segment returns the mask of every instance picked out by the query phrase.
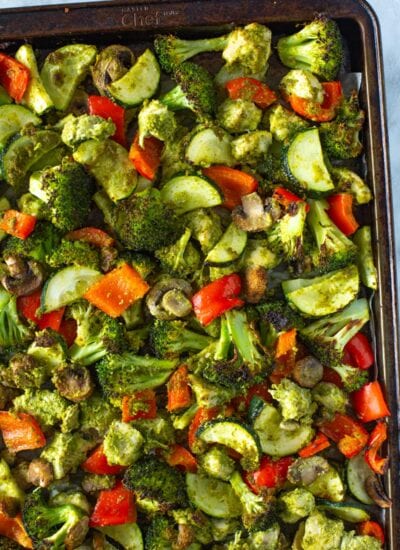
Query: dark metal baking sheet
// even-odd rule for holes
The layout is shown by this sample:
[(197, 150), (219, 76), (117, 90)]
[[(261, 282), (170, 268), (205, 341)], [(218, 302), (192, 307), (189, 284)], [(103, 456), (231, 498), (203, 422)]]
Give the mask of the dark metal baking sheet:
[(174, 30), (185, 36), (204, 36), (219, 32), (225, 27), (256, 21), (269, 25), (274, 35), (284, 32), (292, 32), (297, 24), (311, 19), (318, 13), (327, 15), (337, 20), (349, 50), (348, 70), (362, 73), (361, 101), (367, 115), (364, 139), (365, 143), (366, 178), (374, 194), (374, 202), (363, 213), (365, 220), (373, 226), (374, 249), (380, 284), (372, 302), (374, 331), (378, 376), (385, 386), (392, 414), (389, 424), (390, 443), (388, 449), (391, 461), (390, 469), (386, 477), (386, 488), (393, 501), (393, 508), (382, 513), (387, 535), (388, 547), (392, 550), (399, 548), (400, 532), (400, 505), (399, 392), (397, 300), (395, 270), (394, 234), (385, 114), (382, 62), (378, 20), (370, 6), (362, 0), (303, 0), (212, 0), (173, 2), (158, 0), (109, 2), (94, 4), (76, 4), (0, 10), (0, 49), (12, 52), (21, 42), (28, 41), (39, 49), (47, 50), (72, 40), (82, 40), (100, 45), (122, 41), (133, 45), (151, 41), (155, 33)]

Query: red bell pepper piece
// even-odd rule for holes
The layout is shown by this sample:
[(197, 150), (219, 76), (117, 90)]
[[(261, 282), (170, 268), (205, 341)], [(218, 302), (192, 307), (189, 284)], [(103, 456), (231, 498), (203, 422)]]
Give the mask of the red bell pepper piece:
[(122, 420), (125, 422), (129, 422), (141, 419), (154, 419), (157, 415), (157, 405), (155, 392), (151, 389), (147, 389), (136, 392), (132, 395), (124, 396), (122, 400)]
[[(272, 197), (278, 201), (281, 205), (287, 208), (291, 203), (296, 202), (307, 202), (302, 198), (283, 187), (279, 186), (274, 189)], [(306, 204), (306, 212), (308, 212), (310, 208), (308, 204)]]
[(259, 494), (263, 488), (274, 488), (282, 486), (286, 481), (288, 469), (293, 462), (293, 457), (284, 457), (274, 461), (268, 456), (263, 456), (261, 459), (259, 468), (252, 472), (245, 472), (245, 479), (246, 482), (254, 493)]
[(386, 472), (388, 465), (389, 461), (387, 457), (385, 458), (378, 456), (379, 450), (383, 444), (387, 439), (387, 427), (386, 423), (381, 421), (377, 423), (370, 435), (368, 440), (367, 447), (365, 454), (365, 459), (368, 464), (373, 471), (378, 474), (382, 475)]
[(58, 331), (65, 340), (69, 348), (74, 342), (76, 338), (77, 334), (77, 322), (72, 318), (63, 318), (59, 327)]
[(85, 227), (79, 229), (73, 230), (66, 234), (64, 238), (70, 240), (75, 241), (77, 240), (84, 241), (94, 246), (103, 247), (110, 247), (115, 244), (115, 240), (109, 235), (104, 231), (98, 228), (94, 227)]
[(359, 225), (354, 216), (353, 211), (353, 196), (348, 193), (341, 193), (332, 195), (327, 199), (329, 206), (327, 213), (336, 226), (347, 236), (351, 235), (358, 229)]
[(10, 451), (15, 453), (20, 451), (37, 449), (43, 447), (46, 443), (46, 439), (38, 423), (34, 417), (29, 414), (23, 413), (12, 413), (8, 411), (0, 411), (0, 428), (3, 438), (5, 444)]
[(35, 227), (37, 219), (35, 216), (28, 214), (22, 213), (15, 210), (11, 209), (4, 212), (2, 217), (0, 221), (0, 229), (11, 235), (21, 239), (26, 239), (33, 231)]
[(359, 331), (346, 345), (344, 351), (350, 355), (350, 364), (355, 366), (362, 370), (370, 368), (374, 362), (374, 353), (370, 342), (366, 335), (360, 332)]
[(117, 475), (123, 472), (126, 468), (122, 466), (118, 465), (110, 465), (108, 462), (103, 450), (103, 445), (101, 444), (93, 450), (91, 454), (87, 458), (81, 465), (81, 467), (85, 472), (101, 475)]
[(197, 473), (197, 463), (196, 459), (192, 454), (192, 453), (182, 446), (177, 444), (173, 444), (171, 448), (165, 455), (166, 462), (171, 466), (176, 467), (186, 472)]
[(353, 407), (359, 419), (364, 422), (368, 422), (390, 416), (390, 412), (386, 403), (379, 380), (364, 385), (360, 390), (353, 392), (351, 396)]
[(126, 146), (125, 127), (125, 109), (118, 105), (108, 98), (103, 96), (92, 95), (88, 97), (89, 114), (99, 116), (105, 119), (111, 119), (116, 128), (115, 132), (112, 138), (121, 145), (125, 147)]
[(181, 365), (171, 376), (167, 384), (167, 394), (168, 398), (167, 409), (170, 413), (187, 407), (191, 404), (192, 396), (188, 378), (188, 370), (186, 365)]
[(298, 452), (298, 453), (301, 458), (307, 458), (313, 456), (318, 453), (330, 446), (330, 443), (327, 437), (322, 433), (318, 432), (316, 436), (311, 443), (310, 443)]
[[(0, 535), (8, 538), (14, 541), (23, 548), (33, 549), (33, 544), (25, 529), (20, 512), (14, 517), (9, 516), (0, 508)], [(6, 549), (7, 545), (5, 542), (4, 546)]]
[(118, 481), (113, 489), (101, 491), (98, 498), (89, 522), (89, 527), (100, 527), (112, 525), (118, 525), (136, 522), (136, 510), (134, 493), (124, 487), (121, 481)]
[(251, 175), (240, 170), (221, 165), (214, 165), (202, 170), (203, 174), (210, 179), (215, 182), (222, 192), (224, 196), (223, 206), (231, 210), (237, 206), (241, 205), (241, 197), (256, 191), (258, 187), (258, 181)]
[(343, 98), (343, 93), (341, 83), (340, 81), (334, 81), (321, 83), (324, 90), (324, 99), (321, 104), (293, 95), (286, 98), (295, 112), (301, 116), (307, 119), (318, 122), (327, 122), (332, 120), (336, 115), (337, 109)]
[(256, 79), (248, 77), (239, 77), (229, 81), (224, 85), (229, 95), (230, 99), (240, 99), (252, 101), (261, 109), (265, 109), (277, 100), (277, 96), (275, 92), (270, 89), (268, 85)]
[(325, 435), (336, 443), (341, 453), (347, 458), (351, 458), (357, 455), (367, 444), (369, 435), (365, 428), (356, 420), (344, 414), (336, 413), (333, 419), (329, 421), (325, 421), (319, 426), (321, 431)]
[(207, 285), (192, 296), (192, 303), (195, 314), (202, 325), (208, 325), (215, 319), (220, 316), (225, 312), (236, 307), (240, 307), (244, 305), (244, 301), (238, 298), (241, 291), (241, 280), (238, 274), (234, 273), (220, 278)]
[(133, 163), (137, 172), (142, 176), (152, 181), (156, 178), (157, 172), (161, 162), (161, 156), (164, 144), (163, 142), (152, 136), (144, 138), (144, 142), (143, 147), (139, 145), (139, 137), (137, 133), (129, 151), (129, 158)]
[(18, 103), (21, 102), (27, 88), (30, 78), (30, 72), (27, 67), (12, 57), (9, 56), (2, 52), (0, 52), (0, 83), (7, 91), (8, 95)]
[(279, 384), (282, 379), (290, 375), (294, 368), (297, 354), (297, 333), (296, 329), (289, 329), (291, 330), (280, 333), (277, 340), (275, 348), (275, 360), (276, 358), (275, 366), (269, 377), (271, 381), (276, 384)]
[[(323, 376), (322, 381), (332, 383), (339, 387), (339, 388), (343, 388), (343, 383), (341, 378), (339, 374), (331, 368), (324, 366), (323, 371)], [(345, 364), (349, 364), (347, 363), (344, 361)]]
[(381, 526), (377, 522), (370, 520), (368, 520), (357, 524), (356, 529), (358, 535), (366, 536), (370, 536), (375, 538), (380, 541), (383, 546), (385, 542), (385, 537), (384, 532)]
[(19, 312), (27, 319), (35, 323), (41, 331), (46, 328), (50, 328), (56, 331), (59, 331), (62, 321), (65, 309), (64, 307), (48, 313), (40, 314), (41, 291), (40, 289), (29, 295), (25, 296), (21, 296), (17, 298), (17, 307)]
[(196, 435), (198, 429), (203, 423), (216, 417), (219, 411), (218, 407), (208, 408), (202, 408), (198, 409), (189, 426), (188, 433), (188, 443), (191, 450), (194, 450), (197, 438)]

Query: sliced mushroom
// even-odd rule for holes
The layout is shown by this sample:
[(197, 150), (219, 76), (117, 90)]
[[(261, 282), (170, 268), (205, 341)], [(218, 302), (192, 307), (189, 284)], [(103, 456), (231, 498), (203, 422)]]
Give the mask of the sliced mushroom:
[(76, 548), (81, 545), (84, 541), (88, 532), (89, 528), (89, 517), (85, 515), (82, 519), (71, 528), (69, 530), (66, 537), (64, 542), (66, 550), (72, 550)]
[(175, 288), (168, 291), (162, 296), (161, 304), (164, 310), (169, 313), (175, 317), (182, 318), (190, 314), (192, 310), (192, 306), (191, 302), (184, 293), (179, 289)]
[(135, 59), (133, 52), (128, 47), (120, 45), (110, 45), (101, 51), (92, 70), (93, 80), (97, 88), (102, 95), (107, 95), (107, 86), (114, 81), (120, 79), (131, 67), (134, 63)]
[(17, 255), (12, 255), (6, 256), (5, 260), (8, 270), (8, 275), (4, 275), (1, 280), (3, 285), (6, 290), (16, 296), (23, 296), (30, 295), (41, 287), (44, 279), (44, 274), (41, 266), (36, 260), (27, 260)]
[(94, 385), (88, 369), (83, 366), (76, 366), (66, 365), (56, 370), (53, 376), (52, 381), (60, 394), (67, 399), (73, 402), (77, 403), (86, 399), (93, 393)]
[(267, 229), (273, 224), (273, 219), (270, 213), (266, 209), (260, 196), (255, 192), (250, 194), (249, 194), (242, 197), (242, 205), (234, 208), (232, 215), (233, 222), (241, 229), (248, 232), (259, 232)]
[(44, 488), (50, 485), (54, 479), (53, 467), (50, 463), (43, 459), (38, 458), (31, 461), (28, 468), (27, 477), (27, 481), (35, 486)]
[(365, 481), (365, 487), (366, 491), (369, 496), (376, 504), (382, 508), (390, 508), (392, 504), (391, 500), (389, 498), (386, 494), (383, 486), (379, 478), (375, 475), (369, 475)]
[(315, 357), (311, 356), (306, 356), (296, 362), (292, 374), (293, 379), (301, 386), (305, 388), (312, 388), (322, 380), (323, 374), (323, 366)]
[(307, 458), (298, 458), (289, 468), (287, 477), (290, 482), (296, 485), (300, 485), (307, 486), (314, 482), (319, 476), (328, 472), (330, 467), (328, 461), (322, 457), (318, 456), (314, 456)]
[(260, 266), (252, 266), (244, 269), (243, 286), (243, 291), (245, 299), (248, 303), (256, 304), (263, 298), (267, 289), (267, 271), (264, 267)]
[[(146, 304), (151, 315), (156, 318), (162, 320), (170, 320), (187, 315), (181, 314), (188, 311), (188, 303), (192, 293), (191, 285), (186, 280), (175, 278), (163, 277), (154, 285), (148, 293), (146, 299)], [(181, 305), (178, 305), (178, 293), (182, 294)], [(164, 295), (174, 290), (175, 292), (166, 297), (164, 302)], [(169, 310), (164, 307), (165, 304)], [(179, 311), (181, 315), (178, 315)]]

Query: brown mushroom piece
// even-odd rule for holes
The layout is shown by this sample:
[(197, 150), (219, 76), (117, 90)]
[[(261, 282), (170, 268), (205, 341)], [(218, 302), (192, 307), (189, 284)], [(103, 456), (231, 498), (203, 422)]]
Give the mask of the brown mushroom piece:
[(255, 304), (261, 301), (265, 294), (267, 289), (267, 271), (264, 267), (260, 266), (250, 266), (245, 269), (243, 275), (242, 281), (243, 283), (243, 292), (246, 302), (250, 303)]
[(289, 468), (287, 477), (288, 481), (296, 485), (308, 486), (323, 474), (327, 473), (330, 467), (327, 460), (320, 456), (314, 456), (306, 458), (298, 458)]
[(34, 357), (26, 353), (17, 353), (10, 359), (9, 366), (16, 387), (21, 389), (30, 388), (40, 388), (46, 380), (47, 376), (47, 372), (43, 365), (39, 365)]
[(49, 486), (53, 482), (54, 478), (53, 468), (51, 464), (45, 460), (40, 458), (36, 458), (30, 462), (27, 473), (27, 481), (37, 487), (41, 487), (43, 488)]
[(234, 208), (232, 212), (232, 219), (236, 226), (247, 232), (258, 232), (267, 230), (273, 224), (273, 218), (270, 212), (266, 209), (260, 196), (256, 191), (242, 197), (242, 205)]
[(292, 372), (292, 378), (301, 386), (305, 388), (312, 388), (322, 380), (323, 376), (323, 366), (315, 357), (311, 356), (307, 356), (297, 361)]
[(29, 479), (28, 472), (30, 463), (24, 460), (18, 463), (12, 470), (12, 475), (15, 480), (20, 488), (24, 491), (26, 491), (32, 487), (32, 483)]
[(12, 254), (5, 257), (5, 262), (8, 269), (8, 274), (2, 277), (1, 282), (4, 288), (9, 292), (17, 297), (29, 295), (36, 291), (42, 286), (44, 279), (43, 267), (37, 261), (30, 259), (25, 259), (21, 256)]
[(162, 320), (172, 320), (178, 318), (184, 317), (189, 314), (192, 308), (190, 300), (192, 289), (190, 284), (186, 281), (182, 279), (167, 277), (161, 277), (150, 290), (146, 297), (146, 304), (151, 315), (156, 318)]
[(77, 403), (85, 400), (93, 393), (94, 385), (88, 369), (83, 366), (78, 366), (64, 365), (56, 370), (53, 376), (52, 381), (60, 395), (73, 402)]
[(71, 528), (69, 530), (64, 542), (66, 550), (72, 550), (76, 548), (81, 545), (84, 541), (88, 532), (89, 528), (89, 517), (85, 516)]
[(124, 76), (133, 65), (135, 61), (135, 58), (133, 53), (128, 47), (120, 45), (110, 45), (101, 51), (97, 57), (96, 62), (92, 69), (92, 75), (94, 83), (101, 95), (107, 95), (107, 89), (108, 85)]
[(386, 494), (383, 486), (379, 478), (375, 475), (369, 475), (365, 481), (365, 489), (368, 495), (379, 507), (384, 508), (390, 508), (392, 504), (391, 500), (389, 498)]

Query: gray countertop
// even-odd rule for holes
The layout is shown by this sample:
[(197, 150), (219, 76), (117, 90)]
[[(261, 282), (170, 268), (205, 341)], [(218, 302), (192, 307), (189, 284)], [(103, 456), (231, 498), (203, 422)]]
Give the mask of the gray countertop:
[[(400, 141), (400, 110), (399, 106), (400, 100), (400, 60), (398, 38), (398, 28), (400, 20), (400, 0), (368, 0), (376, 13), (380, 22), (383, 49), (387, 111), (387, 116), (389, 132), (391, 167), (393, 195), (393, 207), (395, 224), (396, 244), (398, 263), (400, 263), (400, 153), (399, 149)], [(74, 2), (58, 0), (0, 0), (0, 8), (13, 7), (24, 7), (45, 4), (66, 4)], [(398, 264), (398, 282), (400, 282), (400, 268)]]

